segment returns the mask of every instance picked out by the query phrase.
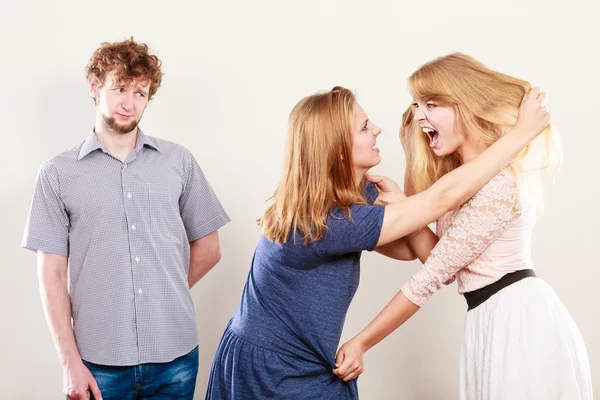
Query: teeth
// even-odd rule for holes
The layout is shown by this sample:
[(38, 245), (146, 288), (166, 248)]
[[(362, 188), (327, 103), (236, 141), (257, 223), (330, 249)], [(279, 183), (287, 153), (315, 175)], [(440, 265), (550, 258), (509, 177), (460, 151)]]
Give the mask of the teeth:
[(430, 128), (422, 128), (422, 130), (426, 133), (431, 133), (435, 132), (435, 130)]

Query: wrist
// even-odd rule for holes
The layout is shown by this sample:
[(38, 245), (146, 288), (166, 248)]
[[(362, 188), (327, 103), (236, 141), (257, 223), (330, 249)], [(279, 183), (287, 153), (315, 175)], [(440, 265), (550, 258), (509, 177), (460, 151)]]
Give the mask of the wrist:
[(519, 143), (523, 146), (527, 145), (532, 140), (537, 136), (539, 132), (534, 132), (530, 130), (524, 129), (518, 126), (514, 126), (513, 128), (509, 130), (508, 134), (512, 135), (517, 140), (518, 138)]
[(63, 368), (63, 369), (67, 369), (79, 364), (83, 362), (79, 354), (69, 353), (71, 354), (63, 354), (60, 358), (61, 364)]
[(365, 340), (359, 335), (352, 339), (358, 349), (364, 354), (365, 353), (369, 350), (371, 346), (369, 346)]
[(406, 199), (407, 197), (405, 193), (401, 190), (396, 190), (398, 191), (394, 192), (394, 197), (396, 201), (400, 201)]

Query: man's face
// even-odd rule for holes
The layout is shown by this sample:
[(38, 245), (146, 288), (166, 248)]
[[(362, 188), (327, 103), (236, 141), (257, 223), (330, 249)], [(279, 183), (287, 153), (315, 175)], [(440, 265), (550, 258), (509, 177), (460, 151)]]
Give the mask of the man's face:
[(117, 133), (125, 134), (134, 130), (138, 124), (148, 103), (150, 86), (150, 82), (136, 79), (129, 82), (122, 82), (117, 80), (113, 72), (110, 72), (106, 75), (103, 87), (99, 87), (96, 82), (89, 80), (89, 87), (90, 95), (95, 99), (97, 111), (108, 128)]

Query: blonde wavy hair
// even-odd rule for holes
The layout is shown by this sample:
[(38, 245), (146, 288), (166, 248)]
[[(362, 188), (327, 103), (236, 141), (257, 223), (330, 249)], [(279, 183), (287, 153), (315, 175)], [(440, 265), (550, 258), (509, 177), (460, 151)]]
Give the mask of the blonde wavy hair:
[[(408, 88), (413, 98), (433, 102), (440, 106), (452, 107), (455, 112), (455, 129), (475, 136), (489, 147), (515, 125), (519, 107), (524, 96), (531, 87), (528, 82), (491, 70), (475, 59), (465, 54), (454, 53), (436, 59), (423, 65), (408, 78)], [(414, 191), (418, 193), (425, 190), (446, 173), (461, 165), (461, 161), (456, 153), (441, 157), (437, 157), (429, 145), (429, 138), (413, 120), (414, 111), (411, 105), (403, 115), (403, 121), (409, 140), (412, 155), (407, 162), (407, 176)], [(510, 166), (517, 173), (522, 173), (550, 168), (559, 169), (562, 159), (557, 133), (550, 123), (542, 133), (517, 156)]]
[(355, 96), (353, 92), (345, 88), (336, 86), (330, 91), (305, 97), (293, 109), (289, 118), (286, 143), (284, 167), (281, 180), (264, 215), (258, 222), (262, 229), (264, 236), (275, 243), (286, 243), (291, 234), (301, 233), (305, 244), (309, 242), (321, 239), (326, 232), (326, 220), (334, 206), (350, 218), (350, 205), (357, 203), (365, 203), (361, 187), (357, 188), (354, 179), (352, 152)]

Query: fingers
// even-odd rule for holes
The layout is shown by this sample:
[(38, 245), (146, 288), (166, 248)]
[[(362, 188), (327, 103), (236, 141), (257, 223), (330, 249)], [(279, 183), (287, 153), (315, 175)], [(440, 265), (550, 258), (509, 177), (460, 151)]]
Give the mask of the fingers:
[(350, 381), (354, 379), (355, 379), (364, 372), (364, 370), (361, 365), (352, 370), (351, 372), (347, 373), (347, 375), (341, 378), (346, 382)]
[(544, 131), (548, 124), (550, 119), (550, 114), (545, 103), (548, 95), (544, 92), (540, 92), (539, 88), (532, 88), (524, 97), (521, 105), (519, 108), (519, 114), (516, 125), (518, 125), (522, 132), (532, 135), (531, 140)]
[(369, 174), (365, 174), (364, 177), (370, 182), (377, 184), (384, 180), (386, 178), (383, 176), (378, 176)]
[(547, 93), (545, 92), (540, 92), (536, 100), (540, 106), (540, 110), (542, 111), (543, 115), (543, 116), (546, 120), (546, 124), (548, 122), (550, 118), (550, 114), (548, 111), (547, 104), (546, 106)]
[(381, 192), (394, 192), (401, 191), (396, 182), (389, 178), (384, 176), (378, 176), (370, 175), (366, 174), (365, 177), (368, 181), (374, 183)]
[(540, 93), (539, 88), (535, 87), (536, 88), (533, 88), (529, 91), (528, 96), (531, 99), (537, 99)]
[(336, 356), (336, 367), (340, 367), (339, 366), (344, 360), (344, 358), (345, 354), (343, 350), (338, 352)]
[(347, 375), (348, 371), (352, 368), (354, 364), (354, 360), (352, 358), (346, 357), (342, 363), (337, 365), (339, 366), (334, 371), (334, 373), (342, 378)]
[(98, 386), (96, 381), (92, 377), (92, 379), (90, 382), (89, 386), (94, 398), (94, 400), (102, 400), (102, 397), (101, 392)]
[(78, 390), (78, 389), (73, 388), (68, 391), (65, 395), (69, 400), (87, 400), (90, 398), (89, 391), (84, 390), (82, 389)]
[(336, 374), (342, 379), (347, 382), (354, 379), (364, 372), (362, 363), (354, 359), (347, 359), (347, 361), (337, 370), (340, 370)]
[(88, 400), (89, 398), (89, 392), (85, 391), (71, 391), (66, 397), (70, 400)]
[(336, 360), (335, 360), (337, 368), (333, 369), (333, 373), (341, 378), (342, 373), (341, 372), (340, 368), (343, 364), (345, 357), (345, 353), (343, 347), (338, 351), (338, 352), (336, 356)]
[(338, 376), (342, 379), (347, 382), (356, 378), (364, 372), (363, 364), (353, 357), (344, 357), (344, 361), (337, 365), (339, 367), (333, 370), (334, 374)]
[(530, 90), (524, 97), (521, 105), (521, 109), (528, 109), (532, 111), (536, 110), (540, 110), (545, 113), (549, 112), (546, 105), (547, 96), (547, 92), (540, 92), (539, 88), (535, 87)]
[(379, 194), (379, 195), (375, 200), (373, 204), (379, 206), (385, 206), (393, 202), (394, 202), (394, 196), (390, 195), (390, 193), (383, 192)]
[(527, 91), (523, 97), (521, 104), (525, 103), (527, 101), (534, 101), (539, 100), (540, 102), (543, 101), (546, 96), (546, 92), (540, 92), (539, 88), (535, 87), (531, 88), (528, 92)]
[(545, 105), (545, 101), (547, 96), (547, 92), (540, 92), (539, 88), (536, 87), (531, 89), (528, 94), (525, 95), (525, 98), (527, 98), (533, 101), (537, 101), (539, 103), (543, 105)]
[(541, 104), (545, 106), (546, 102), (546, 100), (547, 94), (545, 92), (541, 92), (538, 97), (537, 99)]
[(336, 367), (338, 368), (333, 369), (334, 374), (338, 375), (338, 377), (340, 373), (339, 370), (340, 365), (343, 363), (344, 359), (344, 354), (343, 350), (337, 352), (335, 363), (336, 361)]

